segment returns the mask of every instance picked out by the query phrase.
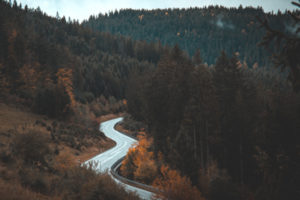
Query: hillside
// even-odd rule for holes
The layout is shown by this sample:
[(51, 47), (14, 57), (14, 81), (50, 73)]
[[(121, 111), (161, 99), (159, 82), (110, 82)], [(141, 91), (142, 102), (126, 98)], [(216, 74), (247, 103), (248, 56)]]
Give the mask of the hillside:
[[(126, 109), (126, 101), (122, 100), (127, 78), (132, 71), (151, 68), (152, 64), (145, 59), (139, 60), (121, 52), (124, 42), (134, 46), (135, 42), (128, 42), (127, 38), (116, 37), (109, 34), (95, 33), (83, 27), (76, 22), (66, 22), (64, 18), (58, 19), (49, 17), (40, 10), (30, 9), (26, 6), (23, 10), (17, 3), (12, 4), (1, 0), (0, 5), (0, 147), (0, 189), (1, 199), (75, 199), (90, 199), (96, 192), (110, 199), (138, 199), (136, 195), (127, 193), (122, 187), (118, 185), (106, 174), (98, 174), (92, 170), (92, 166), (81, 167), (80, 163), (112, 147), (116, 144), (107, 138), (98, 130), (100, 121), (104, 119), (103, 115), (122, 112)], [(84, 185), (90, 185), (92, 189), (87, 189)], [(118, 45), (112, 47), (112, 42)]]
[[(64, 18), (55, 18), (49, 17), (40, 10), (35, 10), (27, 8), (22, 9), (16, 4), (10, 5), (4, 1), (0, 1), (0, 69), (1, 83), (1, 93), (8, 89), (10, 94), (15, 94), (27, 100), (29, 104), (33, 104), (38, 93), (41, 99), (44, 95), (48, 95), (50, 101), (51, 94), (59, 92), (53, 88), (58, 84), (58, 76), (63, 76), (72, 79), (72, 83), (73, 95), (76, 101), (83, 103), (89, 102), (102, 95), (107, 100), (111, 97), (119, 99), (124, 97), (124, 89), (126, 86), (126, 79), (133, 71), (141, 71), (153, 67), (152, 62), (157, 62), (159, 58), (159, 52), (163, 51), (163, 47), (134, 41), (128, 38), (115, 36), (107, 33), (94, 32), (89, 29), (82, 27), (77, 21), (68, 21)], [(48, 94), (41, 94), (41, 88), (47, 88)], [(51, 115), (58, 115), (58, 113), (47, 113)], [(46, 113), (48, 111), (44, 110), (42, 112)]]
[(250, 66), (257, 62), (261, 66), (267, 65), (269, 61), (267, 58), (271, 53), (257, 46), (264, 34), (264, 29), (259, 29), (259, 24), (256, 19), (256, 16), (268, 18), (272, 26), (279, 30), (285, 30), (292, 25), (292, 21), (288, 17), (288, 13), (283, 13), (272, 14), (263, 12), (262, 8), (254, 8), (250, 7), (242, 8), (227, 8), (216, 6), (212, 6), (204, 8), (174, 9), (138, 10), (126, 9), (96, 16), (92, 16), (82, 24), (95, 30), (114, 34), (128, 36), (136, 40), (144, 40), (150, 42), (159, 41), (164, 45), (174, 46), (177, 43), (184, 50), (188, 52), (191, 56), (200, 48), (202, 59), (209, 64), (214, 64), (219, 54), (222, 50), (229, 54), (233, 52), (239, 52), (241, 60), (246, 62)]

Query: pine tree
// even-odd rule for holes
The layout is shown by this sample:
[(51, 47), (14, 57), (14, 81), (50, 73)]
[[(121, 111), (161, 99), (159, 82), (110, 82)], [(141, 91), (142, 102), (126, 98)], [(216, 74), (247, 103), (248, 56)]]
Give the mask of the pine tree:
[[(288, 68), (289, 72), (289, 79), (293, 86), (295, 91), (300, 91), (300, 59), (299, 55), (300, 49), (300, 35), (299, 37), (300, 29), (299, 25), (300, 23), (300, 17), (299, 12), (294, 14), (289, 11), (290, 16), (294, 19), (294, 26), (296, 30), (292, 33), (283, 32), (275, 29), (271, 27), (266, 19), (264, 20), (258, 17), (257, 18), (261, 24), (261, 26), (265, 28), (267, 32), (260, 44), (267, 47), (273, 43), (271, 42), (276, 42), (276, 51), (273, 55), (275, 66), (283, 68)], [(296, 6), (300, 8), (300, 4), (295, 2), (291, 2)]]

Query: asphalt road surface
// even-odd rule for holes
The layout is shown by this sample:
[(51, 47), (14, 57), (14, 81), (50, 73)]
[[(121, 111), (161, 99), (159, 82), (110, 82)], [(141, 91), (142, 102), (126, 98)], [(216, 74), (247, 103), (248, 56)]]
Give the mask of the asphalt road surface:
[[(118, 160), (127, 154), (128, 149), (135, 143), (137, 142), (136, 140), (125, 135), (119, 132), (114, 129), (115, 124), (123, 120), (122, 116), (121, 118), (118, 118), (101, 123), (100, 128), (101, 131), (108, 137), (116, 142), (116, 146), (100, 154), (85, 162), (85, 164), (89, 163), (90, 162), (94, 162), (98, 163), (97, 167), (94, 169), (101, 172), (106, 172), (107, 170), (110, 175), (110, 170), (112, 165)], [(135, 192), (143, 199), (147, 199), (145, 200), (151, 199), (152, 193), (148, 191), (138, 188), (122, 183), (116, 179), (111, 175), (114, 180), (125, 187), (126, 190)]]

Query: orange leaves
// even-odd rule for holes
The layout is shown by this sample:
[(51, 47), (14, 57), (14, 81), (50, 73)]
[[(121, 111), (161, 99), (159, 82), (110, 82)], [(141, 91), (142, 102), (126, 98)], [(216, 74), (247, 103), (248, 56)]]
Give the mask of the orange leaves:
[(148, 159), (143, 162), (138, 162), (137, 168), (134, 173), (134, 176), (136, 180), (143, 182), (147, 184), (153, 183), (152, 182), (153, 180), (157, 174), (157, 167), (155, 161), (152, 159)]
[(10, 34), (8, 38), (9, 43), (12, 44), (14, 43), (15, 39), (16, 38), (18, 34), (16, 29), (12, 29)]
[(73, 84), (72, 80), (73, 78), (73, 74), (72, 69), (62, 68), (60, 68), (56, 74), (56, 75), (58, 79), (58, 85), (63, 87), (67, 93), (70, 99), (71, 103), (71, 107), (74, 107), (76, 104), (75, 98), (73, 92)]
[(144, 17), (143, 13), (142, 15), (139, 15), (138, 17), (140, 21), (142, 21)]
[(13, 39), (16, 38), (17, 34), (17, 33), (16, 29), (13, 29), (9, 38), (9, 39)]
[(137, 146), (130, 148), (122, 164), (121, 169), (121, 173), (125, 176), (148, 184), (152, 183), (152, 182), (157, 174), (157, 167), (156, 163), (154, 159), (154, 153), (150, 151), (149, 150), (149, 149), (153, 142), (151, 138), (147, 138), (145, 133), (141, 131), (138, 137), (139, 138), (139, 142)]
[[(127, 177), (147, 184), (151, 184), (162, 192), (155, 197), (159, 199), (192, 200), (204, 200), (201, 194), (197, 188), (193, 186), (189, 178), (180, 175), (178, 171), (170, 169), (167, 165), (163, 165), (163, 155), (159, 152), (157, 156), (157, 160), (154, 159), (154, 153), (149, 150), (153, 142), (153, 138), (148, 138), (144, 132), (140, 132), (139, 136), (138, 134), (139, 141), (138, 145), (130, 148), (122, 164), (121, 169), (121, 174)], [(159, 176), (158, 166), (162, 165), (160, 169), (160, 174)]]
[(163, 165), (160, 170), (162, 177), (156, 178), (153, 184), (153, 186), (162, 191), (161, 193), (156, 196), (156, 198), (163, 199), (185, 200), (187, 199), (190, 200), (204, 200), (204, 198), (202, 197), (200, 192), (196, 187), (192, 186), (191, 182), (187, 177), (183, 176), (180, 175), (178, 171), (170, 169), (167, 165)]
[(35, 69), (33, 65), (33, 67), (26, 64), (21, 68), (19, 69), (20, 77), (20, 82), (21, 80), (24, 84), (23, 88), (21, 88), (29, 91), (29, 92), (33, 94), (34, 93), (36, 89), (38, 84), (37, 83), (39, 76), (39, 75)]
[(122, 163), (120, 170), (122, 175), (131, 179), (133, 179), (134, 178), (133, 175), (136, 169), (136, 167), (134, 163), (134, 159), (136, 156), (137, 150), (133, 147), (129, 149), (125, 158)]

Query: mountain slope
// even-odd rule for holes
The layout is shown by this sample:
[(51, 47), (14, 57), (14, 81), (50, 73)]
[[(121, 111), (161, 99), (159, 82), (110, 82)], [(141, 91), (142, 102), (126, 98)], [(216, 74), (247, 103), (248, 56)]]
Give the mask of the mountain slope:
[(95, 16), (92, 16), (82, 24), (95, 30), (128, 36), (134, 39), (150, 41), (159, 41), (163, 44), (174, 46), (177, 42), (180, 47), (191, 55), (195, 53), (197, 49), (200, 49), (204, 61), (213, 65), (221, 50), (225, 50), (229, 54), (239, 51), (241, 60), (245, 60), (251, 67), (256, 61), (261, 65), (267, 64), (266, 56), (270, 55), (257, 45), (264, 34), (264, 30), (258, 28), (259, 24), (255, 18), (256, 16), (267, 17), (274, 26), (280, 30), (284, 30), (292, 22), (288, 20), (288, 14), (270, 14), (264, 13), (261, 8), (227, 8), (215, 6), (200, 8), (178, 9), (136, 10), (128, 9), (112, 12), (108, 14)]

